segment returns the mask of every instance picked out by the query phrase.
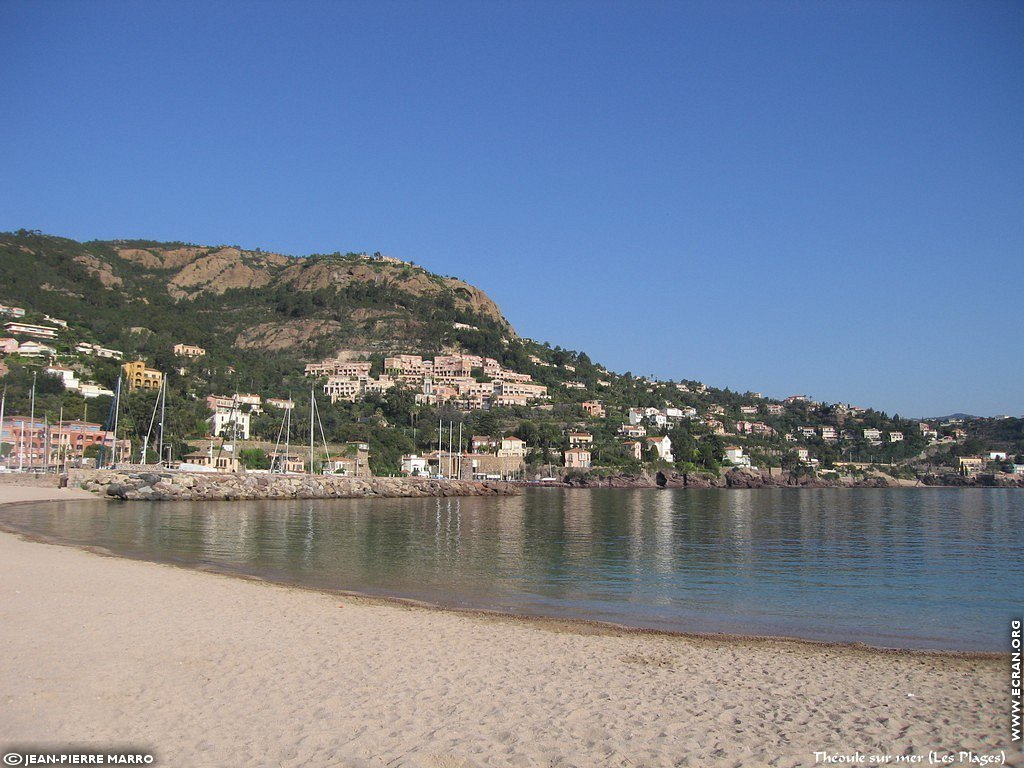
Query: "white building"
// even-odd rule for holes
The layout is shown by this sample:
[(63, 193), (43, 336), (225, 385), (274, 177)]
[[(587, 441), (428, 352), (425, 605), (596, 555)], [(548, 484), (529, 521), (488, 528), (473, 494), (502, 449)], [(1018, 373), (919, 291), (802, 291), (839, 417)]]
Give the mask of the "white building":
[(734, 446), (729, 446), (724, 449), (726, 462), (727, 461), (736, 466), (743, 467), (751, 467), (751, 462), (750, 457), (745, 455), (742, 447)]
[(114, 359), (119, 360), (123, 359), (123, 351), (106, 348), (99, 345), (84, 343), (78, 343), (75, 348), (78, 353), (109, 359)]
[(208, 420), (211, 426), (211, 434), (216, 437), (223, 436), (229, 438), (235, 437), (245, 440), (249, 439), (250, 431), (250, 414), (236, 409), (218, 408)]
[(22, 323), (10, 322), (5, 325), (6, 332), (15, 336), (21, 335), (44, 339), (56, 339), (58, 331), (57, 327), (44, 326)]
[(524, 441), (517, 437), (513, 437), (502, 438), (500, 446), (497, 453), (499, 457), (526, 457), (526, 445)]
[(101, 396), (114, 397), (114, 392), (95, 383), (82, 383), (78, 390), (83, 397), (87, 399), (93, 399)]
[(57, 354), (54, 348), (32, 341), (27, 341), (20, 344), (18, 348), (18, 354), (23, 357), (51, 357)]
[(648, 437), (646, 440), (648, 446), (654, 448), (657, 452), (660, 459), (669, 462), (673, 462), (672, 448), (671, 439), (667, 436), (661, 437)]
[(427, 458), (413, 454), (411, 455), (403, 455), (401, 461), (401, 470), (403, 474), (408, 475), (424, 476), (429, 474), (428, 463)]
[(68, 368), (57, 366), (48, 366), (45, 370), (49, 375), (61, 378), (65, 389), (78, 390), (80, 387), (80, 383), (74, 371)]

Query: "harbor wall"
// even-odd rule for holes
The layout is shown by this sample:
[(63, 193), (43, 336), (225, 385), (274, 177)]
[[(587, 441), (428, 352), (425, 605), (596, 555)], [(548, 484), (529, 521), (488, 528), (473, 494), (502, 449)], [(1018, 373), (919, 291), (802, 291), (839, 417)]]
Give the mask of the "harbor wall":
[(245, 473), (220, 473), (178, 472), (154, 469), (149, 471), (91, 470), (71, 470), (68, 485), (79, 487), (105, 497), (128, 500), (253, 500), (394, 497), (507, 496), (517, 495), (522, 492), (512, 485), (500, 482), (479, 482), (413, 477), (371, 477), (367, 478), (312, 475), (280, 475)]

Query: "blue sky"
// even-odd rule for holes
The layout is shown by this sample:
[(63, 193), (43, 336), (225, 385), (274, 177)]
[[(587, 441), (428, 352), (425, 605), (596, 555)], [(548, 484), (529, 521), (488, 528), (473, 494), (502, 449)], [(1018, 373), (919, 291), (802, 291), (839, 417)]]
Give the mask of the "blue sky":
[(585, 352), (614, 369), (783, 396), (797, 392), (911, 415), (1024, 413), (1024, 5), (1018, 2), (510, 3), (345, 2), (237, 3), (8, 2), (1, 3), (0, 229), (32, 228), (80, 239), (139, 237), (255, 247), (293, 254), (379, 249), (488, 290), (521, 334)]

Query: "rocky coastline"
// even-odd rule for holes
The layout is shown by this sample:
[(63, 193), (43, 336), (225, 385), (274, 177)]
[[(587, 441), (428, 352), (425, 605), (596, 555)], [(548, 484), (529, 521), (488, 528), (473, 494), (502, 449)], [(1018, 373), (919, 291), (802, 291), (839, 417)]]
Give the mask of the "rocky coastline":
[(717, 476), (702, 474), (683, 474), (675, 472), (600, 474), (570, 476), (563, 479), (562, 486), (576, 488), (640, 488), (745, 489), (768, 488), (879, 488), (902, 487), (993, 487), (1024, 488), (1024, 476), (983, 474), (967, 477), (953, 473), (924, 475), (915, 480), (899, 479), (878, 472), (860, 477), (843, 476), (835, 477), (822, 477), (806, 474), (796, 475), (786, 472), (774, 474), (755, 470), (732, 469)]
[(520, 494), (521, 490), (510, 484), (498, 482), (479, 482), (413, 477), (371, 477), (365, 478), (310, 475), (278, 475), (247, 473), (195, 473), (160, 471), (75, 470), (69, 474), (69, 484), (108, 498), (126, 500), (169, 501), (275, 500), (294, 499), (440, 497), (469, 496), (511, 496)]
[[(533, 487), (532, 483), (481, 482), (417, 477), (377, 477), (361, 478), (326, 476), (171, 472), (163, 470), (71, 470), (66, 484), (109, 499), (158, 501), (323, 499), (338, 498), (405, 498), (521, 495), (523, 487)], [(858, 477), (822, 477), (733, 469), (716, 476), (670, 472), (572, 475), (557, 482), (543, 483), (545, 487), (634, 489), (643, 488), (699, 489), (820, 488), (968, 487), (1024, 488), (1024, 476), (983, 474), (967, 476), (952, 473), (923, 475), (917, 480), (898, 479), (879, 473)], [(8, 485), (58, 485), (56, 475), (18, 477), (6, 474), (1, 480)]]

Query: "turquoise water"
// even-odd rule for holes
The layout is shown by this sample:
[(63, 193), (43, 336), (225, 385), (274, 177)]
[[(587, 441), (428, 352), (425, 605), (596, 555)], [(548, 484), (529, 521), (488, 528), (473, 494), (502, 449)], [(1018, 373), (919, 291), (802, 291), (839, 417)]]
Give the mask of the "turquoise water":
[(0, 508), (4, 526), (69, 543), (100, 546), (126, 556), (243, 573), (292, 584), (420, 599), (447, 606), (604, 621), (672, 631), (781, 635), (893, 647), (1006, 651), (1009, 620), (1024, 614), (1024, 492), (1008, 489), (853, 489), (717, 491), (537, 489), (513, 498), (393, 499), (274, 502), (158, 503), (77, 502)]

